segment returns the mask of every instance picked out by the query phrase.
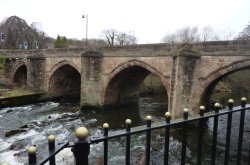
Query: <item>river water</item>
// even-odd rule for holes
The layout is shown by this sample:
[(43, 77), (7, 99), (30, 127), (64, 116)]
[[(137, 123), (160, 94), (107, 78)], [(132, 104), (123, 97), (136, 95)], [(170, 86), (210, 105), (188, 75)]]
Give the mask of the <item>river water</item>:
[[(145, 124), (145, 117), (150, 114), (154, 121), (164, 121), (164, 114), (166, 111), (167, 101), (161, 96), (140, 97), (138, 104), (133, 104), (115, 109), (105, 110), (93, 110), (79, 111), (79, 103), (75, 102), (68, 102), (64, 101), (39, 103), (17, 107), (5, 108), (0, 109), (0, 162), (7, 161), (12, 165), (21, 165), (27, 162), (27, 155), (26, 150), (29, 145), (36, 145), (38, 148), (38, 153), (42, 151), (47, 143), (47, 136), (51, 134), (55, 135), (58, 142), (66, 140), (74, 140), (74, 130), (80, 126), (84, 126), (88, 128), (91, 135), (97, 135), (102, 133), (102, 123), (109, 122), (111, 131), (125, 128), (124, 122), (129, 117), (132, 121), (132, 125), (137, 126)], [(164, 130), (152, 131), (152, 147), (151, 164), (156, 165), (161, 165), (163, 161), (163, 154)], [(121, 138), (120, 139), (109, 142), (109, 164), (114, 165), (124, 164), (125, 146), (125, 139)], [(131, 136), (131, 164), (138, 165), (142, 158), (145, 150), (145, 134)], [(179, 164), (180, 158), (181, 140), (181, 133), (176, 129), (171, 133), (170, 144), (170, 164)], [(223, 164), (226, 125), (227, 117), (220, 117), (218, 133), (217, 160), (217, 164)], [(187, 158), (188, 164), (195, 164), (197, 141), (197, 133), (195, 127), (191, 127), (188, 132), (188, 137)], [(213, 121), (209, 120), (205, 129), (203, 159), (203, 164), (209, 164), (210, 160), (212, 132), (212, 127)], [(239, 114), (234, 114), (233, 119), (232, 140), (230, 162), (234, 165), (236, 158)], [(66, 149), (57, 155), (56, 159), (59, 165), (68, 165), (73, 164), (73, 157), (70, 149)], [(97, 160), (102, 158), (102, 143), (91, 145), (90, 164), (94, 164)], [(249, 140), (250, 125), (246, 124), (244, 136), (243, 155), (244, 162), (246, 162), (248, 149)], [(19, 130), (19, 132), (11, 136), (11, 130)], [(247, 124), (250, 119), (249, 111), (246, 115)], [(6, 132), (9, 132), (9, 137), (4, 137)]]

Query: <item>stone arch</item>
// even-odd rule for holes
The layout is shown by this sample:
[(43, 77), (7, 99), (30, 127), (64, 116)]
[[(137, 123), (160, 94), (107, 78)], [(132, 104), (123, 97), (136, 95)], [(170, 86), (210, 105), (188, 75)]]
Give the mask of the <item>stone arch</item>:
[(57, 70), (61, 67), (65, 65), (69, 65), (75, 69), (80, 73), (81, 73), (80, 70), (80, 68), (76, 67), (78, 66), (73, 63), (73, 62), (66, 60), (62, 61), (61, 61), (56, 64), (52, 67), (50, 71), (47, 72), (47, 84), (46, 82), (47, 86), (47, 90), (49, 90), (49, 83), (51, 80), (52, 75), (54, 74), (56, 70)]
[(81, 76), (79, 71), (75, 65), (68, 61), (62, 61), (53, 67), (49, 75), (48, 80), (48, 92), (52, 97), (56, 97), (75, 98), (80, 98), (80, 92)]
[[(109, 102), (109, 93), (111, 92), (110, 89), (115, 88), (114, 86), (117, 85), (114, 81), (123, 81), (121, 80), (117, 80), (122, 78), (118, 76), (124, 76), (126, 71), (128, 73), (131, 68), (134, 72), (142, 72), (134, 75), (137, 76), (138, 76), (138, 82), (135, 82), (134, 86), (132, 87), (137, 88), (138, 86), (142, 80), (144, 80), (147, 75), (151, 73), (155, 75), (160, 79), (166, 90), (167, 96), (168, 99), (168, 93), (169, 95), (168, 91), (170, 91), (170, 84), (166, 79), (166, 78), (160, 71), (146, 63), (142, 61), (136, 60), (131, 60), (120, 64), (116, 67), (113, 69), (107, 74), (108, 76), (106, 80), (107, 83), (104, 85), (104, 89), (102, 99), (104, 106), (111, 105), (117, 101), (113, 100), (114, 101), (113, 103), (111, 98)], [(128, 78), (123, 77), (124, 80), (128, 80)], [(119, 82), (120, 84), (123, 83), (123, 84), (126, 82)], [(133, 80), (137, 81), (136, 79), (131, 79), (129, 80)], [(118, 89), (118, 86), (116, 88)], [(117, 99), (119, 98), (114, 98)]]
[(66, 60), (62, 61), (61, 61), (57, 63), (57, 64), (53, 66), (51, 70), (49, 71), (50, 75), (54, 75), (52, 74), (59, 68), (64, 65), (69, 65), (74, 68), (80, 73), (80, 68), (76, 67), (78, 66), (73, 63), (73, 62)]
[(26, 63), (23, 61), (20, 62), (14, 66), (13, 70), (13, 74), (11, 76), (11, 81), (13, 85), (14, 83), (14, 86), (21, 86), (25, 85), (26, 87), (27, 83), (27, 73), (28, 69)]
[(200, 104), (202, 104), (208, 106), (208, 103), (205, 101), (209, 100), (210, 95), (211, 96), (213, 89), (216, 85), (222, 78), (235, 72), (249, 68), (250, 68), (250, 59), (246, 59), (248, 60), (242, 60), (233, 62), (228, 65), (221, 67), (216, 70), (212, 72), (208, 75), (199, 79), (202, 81), (201, 86), (203, 90), (201, 94), (200, 100)]

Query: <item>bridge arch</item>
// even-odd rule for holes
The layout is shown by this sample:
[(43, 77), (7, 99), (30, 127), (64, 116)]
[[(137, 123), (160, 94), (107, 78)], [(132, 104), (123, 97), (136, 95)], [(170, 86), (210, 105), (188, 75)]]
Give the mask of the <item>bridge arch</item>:
[[(62, 61), (61, 61), (57, 63), (57, 64), (53, 66), (51, 70), (49, 72), (51, 76), (58, 68), (59, 68), (65, 65), (69, 65), (74, 68), (80, 73), (80, 69), (77, 65), (70, 61), (66, 60)], [(50, 75), (49, 77), (51, 77)]]
[(18, 87), (27, 86), (27, 66), (25, 62), (21, 62), (19, 63), (15, 66), (13, 70), (14, 70), (12, 77), (12, 82), (14, 86), (20, 86)]
[(163, 74), (155, 68), (146, 63), (142, 61), (136, 60), (132, 60), (122, 63), (113, 69), (108, 75), (108, 77), (104, 89), (103, 102), (104, 106), (113, 106), (125, 104), (130, 103), (136, 101), (139, 95), (139, 89), (140, 85), (149, 74), (151, 73), (155, 75), (160, 79), (166, 90), (167, 96), (166, 98), (168, 99), (168, 92), (170, 89), (170, 84), (165, 78)]
[(204, 105), (209, 106), (210, 103), (209, 102), (211, 96), (214, 88), (215, 88), (216, 84), (225, 77), (231, 74), (242, 70), (249, 69), (250, 69), (250, 59), (246, 59), (248, 60), (244, 60), (236, 61), (228, 65), (222, 67), (209, 74), (208, 76), (199, 79), (203, 81), (201, 86), (202, 86), (204, 90), (201, 94), (200, 101), (200, 105)]
[(53, 97), (76, 98), (80, 98), (80, 92), (81, 76), (79, 71), (75, 65), (69, 61), (62, 61), (53, 67), (49, 75), (48, 84), (48, 93)]

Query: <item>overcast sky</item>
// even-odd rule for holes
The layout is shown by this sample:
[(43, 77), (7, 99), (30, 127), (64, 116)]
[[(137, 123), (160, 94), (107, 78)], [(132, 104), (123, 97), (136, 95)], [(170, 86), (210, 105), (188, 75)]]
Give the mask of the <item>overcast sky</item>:
[(88, 38), (98, 38), (102, 37), (101, 32), (105, 29), (114, 29), (126, 32), (132, 31), (138, 39), (139, 43), (153, 43), (160, 42), (166, 33), (175, 31), (175, 30), (185, 26), (197, 26), (202, 27), (208, 25), (212, 26), (217, 31), (230, 30), (237, 34), (244, 29), (250, 20), (250, 0), (2, 0), (0, 7), (0, 20), (2, 21), (4, 18), (15, 15), (20, 17), (25, 20), (29, 25), (33, 22), (37, 22), (41, 23), (43, 30), (50, 36), (56, 38), (57, 35), (65, 36), (68, 38), (75, 38), (80, 39), (85, 38), (86, 32), (86, 19), (81, 18), (83, 14), (88, 14)]

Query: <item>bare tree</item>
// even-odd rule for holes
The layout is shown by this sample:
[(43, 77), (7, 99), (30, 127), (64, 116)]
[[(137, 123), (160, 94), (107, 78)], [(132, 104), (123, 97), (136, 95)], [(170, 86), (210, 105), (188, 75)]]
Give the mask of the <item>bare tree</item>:
[(177, 42), (177, 34), (173, 33), (167, 33), (163, 39), (163, 41), (167, 43), (171, 43), (172, 44)]
[(129, 34), (128, 34), (124, 32), (118, 32), (116, 36), (116, 40), (118, 43), (118, 45), (132, 45), (136, 44), (137, 40), (137, 39), (134, 34), (133, 35), (131, 31)]
[(199, 26), (189, 27), (191, 26), (186, 26), (180, 29), (177, 29), (175, 32), (171, 33), (167, 33), (162, 40), (164, 42), (173, 44), (174, 43), (189, 43), (202, 41), (204, 42), (209, 41), (228, 40), (232, 39), (234, 35), (234, 33), (229, 29), (225, 29), (223, 32), (217, 33), (211, 26), (207, 25), (208, 26), (204, 26), (200, 31), (198, 27)]
[(239, 33), (238, 37), (235, 39), (242, 40), (250, 40), (250, 22), (249, 22), (245, 29)]
[(182, 43), (189, 43), (199, 41), (199, 39), (198, 26), (190, 27), (191, 26), (186, 26), (178, 30), (177, 31), (177, 35), (179, 39)]
[(223, 40), (233, 40), (231, 39), (235, 38), (235, 32), (232, 31), (232, 29), (228, 28), (224, 30), (223, 30), (221, 34), (222, 41)]
[(107, 44), (110, 46), (114, 46), (115, 44), (115, 37), (118, 32), (114, 29), (108, 29), (110, 30), (105, 30), (102, 32), (104, 35), (106, 39)]
[(106, 39), (106, 43), (110, 46), (119, 45), (132, 45), (136, 44), (137, 40), (137, 39), (133, 33), (132, 32), (128, 32), (130, 33), (116, 31), (115, 29), (108, 29), (110, 30), (105, 30), (102, 32), (104, 35)]
[(199, 41), (199, 31), (198, 26), (190, 27), (191, 26), (186, 26), (180, 29), (176, 30), (176, 32), (167, 34), (163, 39), (164, 42), (171, 43), (188, 43), (195, 42)]
[(201, 30), (200, 35), (201, 40), (204, 42), (212, 40), (215, 40), (216, 35), (214, 30), (210, 25), (206, 25), (208, 26), (204, 26)]

